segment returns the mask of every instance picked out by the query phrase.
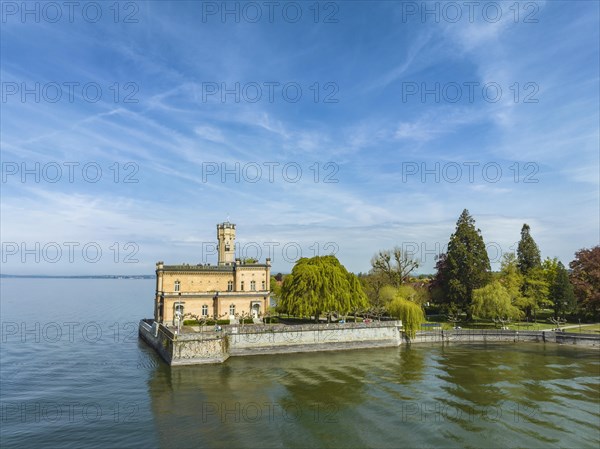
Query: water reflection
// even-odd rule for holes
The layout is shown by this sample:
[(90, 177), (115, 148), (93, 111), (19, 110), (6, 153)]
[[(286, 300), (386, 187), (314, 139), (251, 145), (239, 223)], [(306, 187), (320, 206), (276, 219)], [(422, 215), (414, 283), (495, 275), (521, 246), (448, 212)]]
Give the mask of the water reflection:
[(206, 445), (213, 447), (396, 447), (403, 446), (474, 447), (489, 446), (490, 438), (500, 447), (545, 447), (552, 445), (584, 447), (597, 440), (596, 424), (600, 418), (597, 401), (599, 390), (597, 373), (596, 352), (573, 347), (492, 344), (488, 345), (430, 345), (370, 350), (231, 358), (223, 365), (198, 366), (169, 368), (163, 364), (154, 370), (147, 383), (161, 446), (170, 447)]

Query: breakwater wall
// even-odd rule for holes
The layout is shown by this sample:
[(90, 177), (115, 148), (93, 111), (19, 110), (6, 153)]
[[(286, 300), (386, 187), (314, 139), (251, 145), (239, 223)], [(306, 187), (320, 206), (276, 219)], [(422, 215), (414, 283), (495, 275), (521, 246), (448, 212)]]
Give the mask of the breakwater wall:
[(221, 332), (205, 329), (200, 332), (185, 332), (177, 335), (174, 330), (149, 320), (141, 320), (139, 327), (139, 336), (145, 341), (170, 365), (186, 365), (208, 363), (222, 363), (231, 356), (247, 356), (254, 355), (372, 348), (377, 347), (394, 347), (402, 344), (437, 343), (446, 344), (476, 342), (530, 342), (571, 344), (600, 348), (600, 336), (548, 331), (472, 330), (426, 331), (418, 332), (414, 339), (408, 339), (402, 330), (400, 322), (388, 322), (300, 325), (287, 326), (277, 325), (224, 326)]

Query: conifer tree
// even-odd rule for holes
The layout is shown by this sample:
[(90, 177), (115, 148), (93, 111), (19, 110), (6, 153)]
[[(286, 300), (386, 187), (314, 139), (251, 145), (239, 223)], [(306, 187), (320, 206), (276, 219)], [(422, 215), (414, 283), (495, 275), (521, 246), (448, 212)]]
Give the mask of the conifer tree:
[(521, 238), (518, 245), (517, 252), (518, 265), (522, 274), (526, 275), (533, 269), (541, 266), (541, 260), (540, 251), (536, 243), (530, 234), (530, 229), (529, 225), (525, 223), (522, 227), (521, 232)]
[(569, 312), (573, 310), (575, 306), (575, 298), (572, 284), (569, 279), (569, 274), (560, 260), (556, 268), (556, 273), (549, 289), (549, 298), (553, 304), (555, 318), (557, 318), (566, 312)]
[(467, 319), (471, 319), (471, 306), (473, 298), (473, 291), (486, 285), (490, 279), (490, 262), (480, 230), (475, 228), (475, 222), (466, 208), (458, 219), (455, 232), (451, 235), (445, 261), (447, 273), (443, 278), (445, 283), (444, 288), (445, 302), (456, 305), (460, 309), (467, 313)]

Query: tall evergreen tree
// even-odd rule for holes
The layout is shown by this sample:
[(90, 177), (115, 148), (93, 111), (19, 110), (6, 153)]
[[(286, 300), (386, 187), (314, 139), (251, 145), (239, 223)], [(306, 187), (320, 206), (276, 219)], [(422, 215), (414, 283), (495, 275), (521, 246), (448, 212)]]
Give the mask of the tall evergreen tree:
[(451, 235), (445, 262), (448, 275), (444, 276), (444, 292), (447, 302), (455, 304), (458, 308), (467, 313), (467, 319), (471, 319), (471, 306), (473, 298), (473, 291), (486, 285), (490, 279), (490, 262), (480, 230), (475, 228), (475, 222), (466, 208), (462, 213), (457, 222), (455, 233)]
[(575, 297), (572, 284), (569, 279), (569, 275), (563, 264), (559, 261), (556, 268), (556, 273), (549, 289), (549, 298), (553, 304), (555, 318), (558, 318), (561, 314), (572, 311), (575, 307)]
[(518, 245), (517, 252), (518, 265), (522, 274), (526, 275), (532, 269), (541, 266), (541, 260), (540, 251), (536, 243), (530, 234), (530, 229), (529, 225), (525, 223), (521, 230), (521, 238)]

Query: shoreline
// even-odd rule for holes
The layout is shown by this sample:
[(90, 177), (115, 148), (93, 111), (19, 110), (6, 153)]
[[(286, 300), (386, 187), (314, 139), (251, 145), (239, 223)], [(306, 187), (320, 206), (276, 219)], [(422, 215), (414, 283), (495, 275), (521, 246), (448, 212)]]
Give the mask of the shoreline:
[(177, 334), (163, 325), (148, 319), (139, 322), (139, 337), (157, 352), (169, 366), (223, 363), (230, 357), (240, 357), (270, 354), (284, 354), (349, 350), (377, 348), (427, 343), (440, 343), (445, 344), (458, 343), (531, 342), (575, 345), (587, 348), (600, 349), (600, 335), (570, 333), (550, 331), (474, 330), (419, 331), (414, 339), (409, 339), (402, 330), (400, 322), (348, 323), (344, 324), (287, 326), (272, 328), (265, 326), (228, 326), (225, 332), (197, 332)]

